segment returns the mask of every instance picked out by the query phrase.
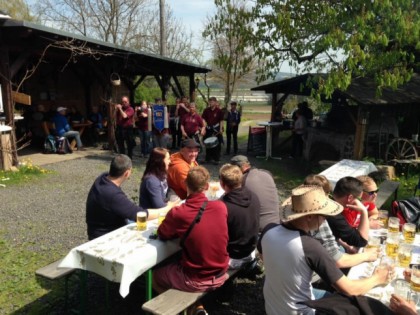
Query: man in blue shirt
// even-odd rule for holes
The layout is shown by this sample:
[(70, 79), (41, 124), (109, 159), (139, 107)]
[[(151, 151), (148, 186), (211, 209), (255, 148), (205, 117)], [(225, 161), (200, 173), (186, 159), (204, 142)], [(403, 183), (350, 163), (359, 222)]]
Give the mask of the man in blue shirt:
[(71, 130), (71, 128), (67, 120), (66, 116), (66, 112), (67, 108), (63, 107), (58, 107), (57, 109), (57, 113), (53, 116), (52, 121), (54, 123), (57, 136), (62, 137), (71, 138), (75, 138), (77, 145), (78, 150), (83, 151), (85, 150), (81, 141), (80, 137), (80, 133), (77, 131)]

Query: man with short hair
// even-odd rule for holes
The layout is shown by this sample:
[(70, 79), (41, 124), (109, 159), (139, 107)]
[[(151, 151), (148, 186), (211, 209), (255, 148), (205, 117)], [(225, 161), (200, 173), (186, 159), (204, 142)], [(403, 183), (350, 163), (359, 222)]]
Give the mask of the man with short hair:
[(283, 223), (277, 225), (273, 224), (266, 227), (261, 236), (258, 246), (263, 258), (265, 269), (264, 296), (266, 313), (270, 315), (297, 314), (315, 314), (315, 310), (303, 303), (326, 295), (326, 293), (318, 291), (317, 297), (311, 285), (312, 275), (314, 271), (320, 276), (322, 280), (339, 292), (345, 295), (363, 295), (375, 286), (386, 283), (390, 270), (386, 268), (377, 268), (371, 277), (355, 280), (349, 280), (336, 266), (334, 261), (322, 245), (309, 235), (310, 231), (316, 230), (327, 217), (338, 215), (344, 209), (341, 205), (327, 197), (320, 186), (303, 186), (293, 189), (291, 196), (280, 210), (280, 217)]
[(259, 213), (260, 219), (259, 228), (261, 232), (268, 223), (280, 223), (279, 214), (279, 200), (277, 188), (271, 173), (265, 170), (251, 167), (251, 165), (247, 157), (243, 155), (237, 155), (231, 158), (230, 163), (239, 167), (244, 175), (243, 178), (243, 186), (257, 195), (260, 203), (260, 208)]
[[(228, 238), (227, 221), (227, 210), (225, 205), (221, 200), (209, 201), (204, 193), (208, 188), (210, 175), (204, 167), (196, 166), (189, 170), (186, 181), (188, 196), (184, 204), (174, 208), (168, 212), (164, 220), (158, 229), (158, 235), (160, 239), (165, 240), (179, 238), (182, 249), (182, 256), (180, 260), (153, 271), (153, 288), (160, 293), (171, 288), (189, 292), (199, 292), (210, 291), (221, 286), (227, 278), (226, 272), (228, 268), (229, 258), (227, 251)], [(189, 314), (207, 314), (198, 302)]]
[(168, 202), (167, 206), (157, 209), (144, 209), (138, 206), (130, 200), (122, 190), (121, 185), (130, 177), (132, 169), (132, 164), (131, 160), (128, 156), (120, 154), (115, 156), (111, 162), (109, 172), (101, 174), (94, 182), (88, 194), (86, 205), (86, 216), (87, 230), (89, 241), (119, 228), (125, 225), (127, 219), (135, 222), (137, 212), (147, 212), (149, 220), (157, 218), (160, 212), (166, 212), (178, 203)]
[(133, 149), (135, 145), (134, 136), (133, 121), (133, 117), (135, 113), (129, 102), (128, 96), (123, 96), (121, 100), (121, 104), (117, 104), (115, 107), (116, 117), (116, 138), (118, 149), (120, 154), (125, 154), (125, 143), (127, 147), (127, 154), (132, 160), (133, 156)]
[(204, 140), (211, 137), (217, 137), (217, 145), (214, 147), (206, 147), (206, 154), (205, 161), (209, 162), (213, 161), (216, 165), (220, 162), (220, 158), (221, 144), (223, 140), (223, 114), (221, 109), (217, 106), (218, 102), (216, 97), (209, 97), (209, 106), (203, 112), (202, 117), (206, 124), (206, 131), (204, 136)]
[[(354, 177), (343, 177), (337, 182), (333, 192), (333, 199), (344, 207), (343, 213), (336, 216), (330, 217), (327, 220), (330, 227), (335, 237), (342, 240), (350, 246), (361, 247), (366, 247), (369, 235), (369, 224), (368, 211), (359, 199), (362, 195), (363, 191), (363, 183)], [(357, 229), (352, 227), (346, 219), (344, 213), (355, 220), (360, 217), (360, 223)]]
[(54, 127), (57, 135), (59, 137), (71, 138), (75, 138), (78, 150), (83, 151), (86, 149), (84, 148), (80, 137), (80, 133), (78, 131), (72, 130), (67, 120), (66, 115), (67, 108), (63, 107), (58, 107), (57, 110), (56, 114), (52, 117), (52, 122), (54, 123)]
[(230, 257), (229, 268), (234, 269), (239, 269), (245, 264), (252, 261), (255, 257), (254, 252), (257, 242), (259, 230), (259, 214), (260, 204), (257, 196), (242, 185), (242, 173), (239, 167), (231, 164), (224, 164), (219, 171), (220, 184), (226, 193), (220, 198), (226, 205), (228, 213), (228, 225), (229, 241), (227, 249)]
[(182, 147), (180, 151), (171, 155), (171, 164), (169, 165), (167, 179), (169, 188), (170, 188), (182, 199), (186, 199), (187, 195), (187, 187), (185, 181), (187, 177), (188, 171), (193, 167), (198, 165), (196, 160), (199, 152), (200, 145), (193, 139), (184, 139), (181, 145)]
[(197, 113), (196, 104), (192, 102), (189, 106), (189, 112), (183, 116), (181, 123), (181, 127), (182, 135), (185, 138), (191, 138), (195, 137), (204, 136), (205, 132), (205, 124), (203, 120), (199, 114)]
[(241, 114), (237, 109), (237, 102), (235, 101), (231, 101), (230, 104), (231, 108), (228, 112), (227, 118), (226, 121), (226, 136), (227, 140), (226, 145), (226, 155), (230, 154), (231, 144), (231, 140), (233, 137), (233, 151), (236, 156), (238, 149), (238, 144), (237, 137), (239, 125), (241, 121)]

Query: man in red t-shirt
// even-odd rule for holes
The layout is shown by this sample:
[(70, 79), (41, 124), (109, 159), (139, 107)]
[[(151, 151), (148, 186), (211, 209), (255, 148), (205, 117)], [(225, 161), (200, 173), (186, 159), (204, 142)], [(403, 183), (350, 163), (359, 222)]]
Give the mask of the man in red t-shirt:
[(204, 140), (210, 137), (218, 137), (217, 145), (214, 147), (210, 147), (206, 148), (206, 162), (213, 160), (216, 165), (220, 162), (220, 158), (221, 144), (223, 140), (223, 114), (221, 109), (217, 106), (218, 104), (216, 97), (211, 97), (209, 100), (209, 106), (203, 112), (202, 117), (206, 123), (206, 132), (204, 136)]
[(127, 154), (132, 160), (133, 156), (133, 149), (135, 145), (134, 138), (133, 122), (134, 110), (130, 105), (129, 100), (127, 96), (123, 96), (121, 100), (121, 104), (117, 104), (115, 108), (116, 112), (116, 138), (118, 149), (120, 154), (125, 154), (125, 143), (127, 146)]
[[(153, 288), (160, 293), (171, 288), (189, 292), (199, 292), (210, 291), (221, 286), (227, 278), (226, 272), (228, 268), (229, 258), (227, 251), (228, 238), (227, 215), (226, 205), (221, 200), (209, 201), (204, 193), (208, 188), (210, 175), (204, 167), (196, 166), (189, 171), (186, 181), (188, 194), (185, 203), (168, 212), (165, 219), (158, 229), (158, 237), (163, 240), (179, 238), (181, 240), (182, 256), (180, 260), (153, 271)], [(197, 222), (198, 215), (201, 211), (201, 219)], [(200, 307), (202, 305), (194, 305), (195, 309)], [(189, 235), (187, 232), (193, 223)]]

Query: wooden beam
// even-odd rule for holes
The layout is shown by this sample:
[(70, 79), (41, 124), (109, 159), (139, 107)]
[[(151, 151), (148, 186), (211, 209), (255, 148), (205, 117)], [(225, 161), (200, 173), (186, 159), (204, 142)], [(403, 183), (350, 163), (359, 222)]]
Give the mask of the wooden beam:
[(189, 75), (189, 94), (190, 100), (195, 102), (195, 89), (196, 89), (194, 77), (194, 73)]
[(10, 78), (11, 76), (12, 80), (22, 67), (22, 66), (26, 64), (28, 59), (32, 54), (32, 51), (24, 50), (24, 52), (19, 55), (13, 63), (10, 68)]
[(137, 88), (144, 80), (147, 76), (145, 75), (141, 75), (139, 79), (135, 82), (134, 81), (134, 86), (136, 90)]
[(31, 105), (31, 95), (30, 95), (23, 93), (12, 91), (12, 98), (14, 102), (26, 105)]
[(179, 97), (185, 96), (184, 95), (184, 91), (183, 93), (182, 87), (179, 81), (177, 76), (173, 76), (173, 78), (179, 92), (178, 98)]
[(364, 140), (366, 131), (367, 117), (366, 113), (359, 104), (358, 111), (357, 121), (356, 128), (354, 146), (354, 159), (359, 160), (363, 157), (364, 145)]

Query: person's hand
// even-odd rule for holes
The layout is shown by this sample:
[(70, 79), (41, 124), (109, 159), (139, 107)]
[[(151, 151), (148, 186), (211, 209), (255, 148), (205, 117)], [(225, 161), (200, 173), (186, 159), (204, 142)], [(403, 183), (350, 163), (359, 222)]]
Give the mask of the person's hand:
[(404, 298), (394, 294), (391, 295), (391, 296), (389, 308), (396, 314), (399, 315), (417, 315), (416, 307), (413, 301), (408, 301)]
[(358, 252), (358, 248), (350, 245), (348, 244), (344, 241), (340, 239), (337, 240), (337, 241), (340, 245), (344, 247), (345, 251), (350, 254), (354, 254)]
[(379, 219), (377, 218), (369, 218), (369, 225), (371, 229), (379, 229), (383, 227)]
[(385, 284), (387, 283), (389, 278), (391, 278), (393, 271), (393, 267), (392, 267), (385, 265), (380, 265), (378, 266), (377, 266), (374, 272), (374, 277), (375, 275), (378, 279), (380, 284)]
[(411, 270), (410, 268), (406, 268), (403, 272), (404, 279), (409, 282), (411, 281)]
[(354, 199), (352, 203), (350, 204), (348, 204), (345, 206), (353, 210), (360, 212), (367, 212), (367, 210), (365, 206), (357, 199)]
[(122, 106), (121, 104), (117, 104), (116, 107), (117, 110), (119, 110), (123, 107)]
[(376, 261), (380, 253), (380, 249), (375, 247), (370, 247), (372, 248), (366, 248), (365, 247), (364, 252), (366, 255), (366, 260), (364, 261), (371, 262)]
[(174, 198), (172, 196), (171, 198), (168, 202), (167, 204), (170, 210), (171, 208), (172, 210), (172, 208), (181, 204), (181, 200), (178, 196), (178, 198)]

